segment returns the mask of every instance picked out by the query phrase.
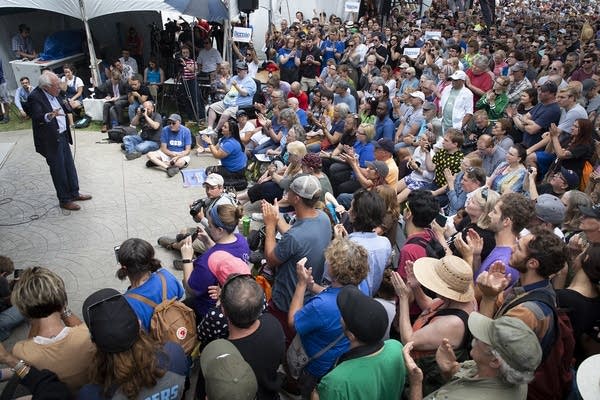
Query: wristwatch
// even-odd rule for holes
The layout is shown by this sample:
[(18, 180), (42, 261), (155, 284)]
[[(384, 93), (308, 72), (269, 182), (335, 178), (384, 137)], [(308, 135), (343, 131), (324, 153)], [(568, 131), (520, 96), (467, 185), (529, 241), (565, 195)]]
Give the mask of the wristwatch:
[(181, 260), (183, 264), (190, 263), (192, 263), (192, 260), (190, 259), (183, 259)]

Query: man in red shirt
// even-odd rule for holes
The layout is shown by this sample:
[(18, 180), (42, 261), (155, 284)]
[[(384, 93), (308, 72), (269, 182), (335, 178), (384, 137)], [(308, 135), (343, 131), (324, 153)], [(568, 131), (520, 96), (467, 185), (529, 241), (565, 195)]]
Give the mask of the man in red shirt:
[(489, 70), (489, 60), (485, 55), (478, 54), (473, 57), (471, 69), (470, 67), (466, 72), (467, 78), (465, 84), (466, 87), (473, 92), (474, 106), (483, 94), (492, 89), (494, 83), (493, 74)]
[(291, 84), (290, 91), (287, 97), (288, 99), (293, 97), (297, 99), (299, 104), (299, 108), (305, 111), (307, 111), (309, 104), (308, 96), (305, 92), (301, 90), (301, 84), (296, 81)]

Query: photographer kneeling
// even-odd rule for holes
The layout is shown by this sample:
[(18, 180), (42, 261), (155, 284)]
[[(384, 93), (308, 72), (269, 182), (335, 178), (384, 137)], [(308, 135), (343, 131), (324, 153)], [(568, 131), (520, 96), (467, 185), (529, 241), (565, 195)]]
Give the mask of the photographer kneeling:
[[(206, 232), (210, 234), (210, 230), (208, 230), (208, 220), (206, 216), (213, 207), (226, 204), (237, 205), (237, 200), (224, 191), (224, 180), (221, 175), (213, 173), (208, 175), (203, 185), (206, 192), (207, 197), (197, 200), (190, 205), (190, 213), (195, 222), (200, 223)], [(158, 239), (158, 244), (170, 250), (174, 250), (179, 251), (183, 243), (184, 239), (191, 235), (193, 241), (192, 246), (196, 254), (201, 254), (205, 252), (206, 248), (203, 242), (197, 238), (197, 227), (183, 229), (175, 238), (163, 236)], [(180, 271), (183, 267), (182, 260), (176, 259), (173, 263), (173, 268)]]
[(145, 101), (136, 111), (135, 117), (130, 121), (133, 126), (138, 126), (142, 129), (139, 135), (126, 135), (123, 139), (123, 145), (126, 155), (126, 160), (132, 160), (138, 158), (142, 155), (151, 151), (155, 151), (159, 149), (162, 124), (162, 118), (160, 114), (156, 112), (152, 101)]

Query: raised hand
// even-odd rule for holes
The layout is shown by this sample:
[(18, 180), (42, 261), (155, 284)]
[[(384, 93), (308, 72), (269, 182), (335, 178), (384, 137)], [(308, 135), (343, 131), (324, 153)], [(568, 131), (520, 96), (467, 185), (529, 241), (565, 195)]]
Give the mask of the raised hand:
[(312, 268), (306, 268), (305, 266), (307, 259), (306, 257), (301, 258), (296, 264), (296, 271), (298, 282), (298, 283), (302, 283), (308, 286), (311, 282), (312, 278)]
[(407, 300), (410, 296), (411, 290), (406, 284), (400, 275), (400, 274), (395, 271), (392, 271), (391, 280), (396, 294), (401, 301), (403, 299)]
[(182, 259), (192, 259), (194, 254), (194, 251), (192, 247), (192, 242), (191, 235), (184, 239), (183, 243), (180, 249), (180, 254), (181, 252)]
[(452, 374), (459, 366), (452, 346), (447, 338), (443, 338), (442, 342), (438, 348), (436, 352), (436, 361), (442, 373), (448, 374)]
[(506, 274), (505, 265), (500, 261), (496, 261), (490, 266), (489, 270), (481, 273), (477, 279), (477, 283), (478, 287), (484, 296), (489, 297), (497, 297), (499, 293), (500, 293), (506, 289), (510, 283), (511, 274)]
[(279, 217), (279, 213), (277, 200), (274, 201), (275, 204), (273, 205), (264, 200), (262, 200), (261, 207), (263, 215), (263, 219), (266, 226), (276, 226)]
[(423, 374), (422, 370), (418, 367), (416, 363), (410, 354), (413, 348), (414, 342), (409, 342), (404, 345), (403, 350), (403, 355), (404, 361), (408, 374), (412, 386), (416, 383), (421, 383), (423, 379)]
[(420, 284), (416, 278), (414, 274), (414, 262), (412, 261), (407, 260), (405, 264), (405, 270), (407, 275), (407, 279), (406, 282), (410, 288), (416, 288), (420, 286)]

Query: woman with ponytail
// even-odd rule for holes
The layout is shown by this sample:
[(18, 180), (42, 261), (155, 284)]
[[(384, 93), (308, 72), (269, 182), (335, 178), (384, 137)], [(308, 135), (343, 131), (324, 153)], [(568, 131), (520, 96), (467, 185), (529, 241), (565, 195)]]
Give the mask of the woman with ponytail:
[(240, 219), (244, 216), (243, 207), (229, 204), (225, 204), (212, 207), (207, 216), (208, 222), (208, 232), (198, 226), (197, 238), (203, 242), (207, 250), (200, 256), (193, 261), (194, 251), (192, 247), (192, 236), (186, 238), (181, 248), (181, 252), (183, 264), (183, 282), (188, 296), (192, 298), (191, 306), (196, 313), (197, 321), (201, 321), (209, 310), (216, 305), (216, 301), (209, 294), (209, 287), (219, 285), (218, 279), (209, 267), (209, 258), (215, 251), (224, 251), (248, 263), (250, 251), (246, 238), (242, 235), (236, 232)]
[(162, 302), (162, 278), (166, 281), (168, 299), (176, 298), (181, 299), (184, 293), (183, 288), (175, 276), (162, 267), (160, 261), (156, 259), (153, 246), (146, 241), (138, 238), (130, 238), (123, 242), (118, 250), (117, 258), (121, 267), (117, 272), (117, 277), (121, 280), (128, 279), (130, 284), (126, 293), (125, 297), (138, 317), (142, 326), (147, 332), (150, 328), (150, 322), (154, 309), (142, 301), (127, 295), (134, 294), (142, 296), (158, 304)]

